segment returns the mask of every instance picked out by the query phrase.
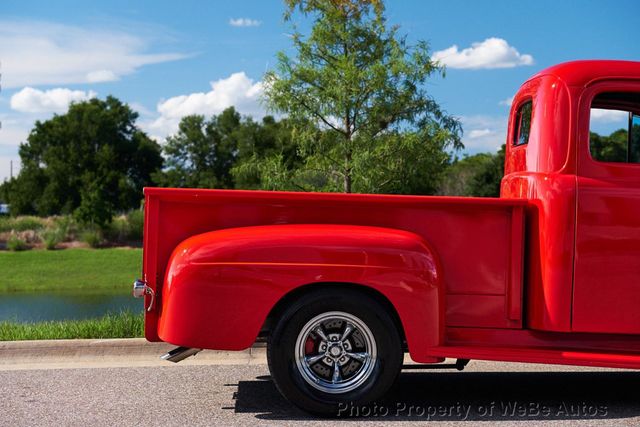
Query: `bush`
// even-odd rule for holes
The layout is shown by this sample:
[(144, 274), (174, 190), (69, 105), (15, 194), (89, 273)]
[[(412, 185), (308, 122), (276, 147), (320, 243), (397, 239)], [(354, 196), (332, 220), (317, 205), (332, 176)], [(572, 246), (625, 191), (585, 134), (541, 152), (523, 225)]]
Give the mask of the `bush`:
[(61, 243), (64, 238), (63, 232), (59, 227), (54, 229), (48, 229), (43, 232), (41, 236), (45, 246), (46, 250), (51, 250), (55, 249), (58, 244)]
[(92, 183), (91, 185), (81, 190), (81, 202), (77, 209), (74, 210), (74, 217), (82, 224), (88, 224), (95, 225), (104, 230), (107, 228), (114, 214), (114, 210), (112, 204), (108, 201), (108, 197), (104, 193), (105, 189), (101, 187), (98, 183)]
[[(0, 217), (0, 242), (4, 244), (11, 234), (16, 239), (20, 240), (28, 247), (38, 246), (42, 241), (44, 248), (50, 250), (55, 249), (62, 242), (82, 241), (93, 247), (99, 247), (107, 243), (112, 243), (120, 245), (135, 244), (142, 240), (144, 216), (143, 210), (137, 209), (131, 211), (124, 215), (114, 217), (102, 227), (94, 223), (80, 223), (71, 215), (54, 216), (45, 218), (31, 216), (15, 217)], [(17, 241), (13, 243), (17, 248), (22, 246)]]
[(90, 247), (94, 248), (98, 248), (104, 243), (103, 234), (101, 230), (97, 228), (93, 228), (91, 229), (87, 229), (82, 232), (81, 238), (83, 242), (87, 243)]
[(127, 240), (129, 232), (129, 227), (128, 222), (125, 216), (122, 216), (113, 218), (106, 230), (106, 237), (109, 241), (114, 242), (124, 242)]
[(131, 210), (128, 214), (113, 218), (111, 222), (105, 231), (106, 237), (110, 242), (124, 243), (134, 241), (142, 241), (144, 214), (142, 210)]
[(31, 216), (25, 216), (23, 217), (18, 217), (15, 219), (14, 228), (17, 231), (22, 231), (37, 230), (41, 229), (45, 227), (45, 219)]
[(28, 249), (28, 247), (25, 241), (14, 234), (12, 234), (7, 241), (7, 249), (11, 250), (12, 251), (23, 251)]
[(16, 231), (19, 232), (33, 230), (39, 230), (45, 227), (45, 219), (32, 216), (22, 216), (20, 217), (12, 217), (0, 218), (0, 232)]
[(128, 227), (128, 236), (130, 240), (141, 241), (143, 236), (144, 218), (144, 214), (143, 210), (133, 210), (128, 213), (127, 217)]
[(62, 241), (70, 241), (75, 240), (77, 232), (77, 226), (72, 216), (70, 215), (55, 217), (53, 221), (56, 229), (59, 231), (59, 236)]

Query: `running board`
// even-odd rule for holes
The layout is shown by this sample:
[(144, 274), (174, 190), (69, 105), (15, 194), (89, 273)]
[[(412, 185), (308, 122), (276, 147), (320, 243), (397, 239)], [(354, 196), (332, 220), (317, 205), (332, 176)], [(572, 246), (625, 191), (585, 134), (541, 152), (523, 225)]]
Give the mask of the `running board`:
[(459, 346), (444, 346), (431, 349), (429, 356), (452, 358), (464, 358), (476, 360), (486, 360), (508, 362), (552, 364), (582, 366), (640, 369), (640, 353), (618, 352), (620, 353), (589, 351), (582, 351), (574, 349), (557, 349), (505, 347)]

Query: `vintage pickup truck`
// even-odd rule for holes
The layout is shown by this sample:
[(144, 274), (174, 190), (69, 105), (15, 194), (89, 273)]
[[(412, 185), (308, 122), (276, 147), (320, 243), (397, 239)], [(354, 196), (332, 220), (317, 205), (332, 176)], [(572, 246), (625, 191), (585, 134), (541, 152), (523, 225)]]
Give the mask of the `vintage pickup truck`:
[[(640, 368), (640, 62), (612, 61), (576, 61), (547, 68), (526, 81), (513, 99), (508, 128), (505, 165), (500, 198), (475, 198), (146, 188), (145, 217), (143, 277), (134, 283), (134, 295), (145, 297), (145, 335), (149, 341), (164, 341), (180, 347), (163, 357), (176, 362), (203, 349), (242, 350), (252, 346), (258, 337), (266, 337), (270, 373), (279, 390), (287, 399), (310, 413), (333, 415), (340, 404), (366, 404), (382, 397), (402, 370), (405, 352), (418, 364), (437, 364), (454, 357), (460, 369), (470, 359), (631, 368)], [(590, 122), (604, 111), (622, 117), (627, 139), (615, 149), (597, 148), (591, 140)]]

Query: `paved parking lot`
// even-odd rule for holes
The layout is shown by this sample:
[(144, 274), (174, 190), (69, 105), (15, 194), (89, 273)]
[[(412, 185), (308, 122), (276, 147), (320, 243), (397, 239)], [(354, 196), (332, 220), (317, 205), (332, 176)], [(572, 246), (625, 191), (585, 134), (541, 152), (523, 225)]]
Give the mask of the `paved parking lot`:
[[(292, 407), (279, 395), (271, 381), (265, 364), (223, 365), (214, 362), (208, 365), (182, 365), (139, 367), (123, 367), (10, 370), (0, 372), (0, 425), (24, 426), (43, 425), (253, 425), (257, 423), (273, 425), (354, 425), (354, 420), (316, 420)], [(640, 400), (636, 391), (640, 382), (640, 373), (629, 371), (602, 370), (521, 364), (505, 364), (472, 361), (464, 372), (449, 371), (403, 372), (396, 388), (385, 401), (366, 408), (346, 407), (343, 415), (362, 415), (357, 424), (386, 425), (422, 425), (428, 421), (440, 426), (479, 421), (491, 421), (503, 426), (520, 424), (527, 420), (532, 426), (549, 423), (567, 425), (638, 425), (640, 421)]]

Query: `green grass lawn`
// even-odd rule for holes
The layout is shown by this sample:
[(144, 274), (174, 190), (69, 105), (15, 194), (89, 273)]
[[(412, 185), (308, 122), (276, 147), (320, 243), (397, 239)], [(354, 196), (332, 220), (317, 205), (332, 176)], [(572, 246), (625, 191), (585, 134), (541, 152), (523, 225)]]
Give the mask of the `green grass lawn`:
[(121, 292), (130, 290), (131, 282), (141, 275), (142, 249), (118, 248), (108, 249), (71, 249), (50, 251), (40, 250), (35, 250), (19, 252), (0, 251), (0, 293), (5, 292), (68, 290), (81, 290), (86, 293), (94, 290), (100, 292), (110, 291)]
[(26, 323), (6, 321), (0, 322), (0, 341), (29, 340), (58, 339), (92, 339), (121, 338), (144, 337), (144, 326), (143, 313), (133, 313), (125, 311), (120, 313), (108, 314), (100, 318), (79, 320), (52, 321), (46, 322)]

